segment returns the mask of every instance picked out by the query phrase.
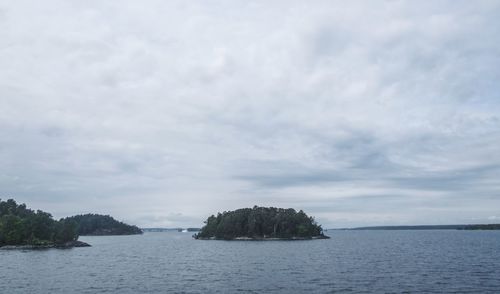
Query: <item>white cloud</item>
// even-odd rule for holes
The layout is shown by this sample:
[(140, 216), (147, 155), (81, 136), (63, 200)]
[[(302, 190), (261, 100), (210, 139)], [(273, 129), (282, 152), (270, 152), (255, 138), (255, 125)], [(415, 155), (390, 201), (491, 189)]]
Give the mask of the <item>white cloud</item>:
[[(467, 209), (467, 217), (498, 213), (500, 185), (497, 178), (500, 162), (500, 107), (498, 92), (500, 37), (498, 33), (500, 5), (493, 1), (438, 1), (432, 2), (378, 1), (343, 2), (319, 1), (307, 4), (285, 1), (238, 4), (234, 2), (134, 1), (39, 2), (28, 1), (0, 1), (0, 182), (2, 199), (11, 196), (60, 216), (79, 212), (96, 211), (112, 213), (123, 219), (145, 223), (143, 217), (149, 212), (156, 217), (167, 214), (173, 226), (178, 213), (200, 220), (215, 211), (252, 205), (305, 206), (312, 215), (323, 214), (325, 226), (336, 226), (341, 215), (345, 225), (371, 221), (418, 222), (425, 209), (425, 220), (448, 223), (462, 221), (461, 211)], [(379, 212), (377, 202), (385, 203), (390, 208)], [(425, 201), (427, 193), (433, 194), (433, 201)]]

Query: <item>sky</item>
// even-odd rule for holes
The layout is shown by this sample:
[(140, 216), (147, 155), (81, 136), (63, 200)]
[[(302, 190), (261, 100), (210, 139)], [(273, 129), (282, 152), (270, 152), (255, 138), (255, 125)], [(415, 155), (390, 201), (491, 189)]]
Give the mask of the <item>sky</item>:
[(57, 218), (82, 213), (102, 213), (142, 227), (199, 227), (210, 214), (255, 205), (302, 209), (326, 228), (378, 225), (500, 223), (500, 1), (249, 1), (15, 0), (0, 0), (0, 199), (13, 198), (33, 208), (50, 212)]

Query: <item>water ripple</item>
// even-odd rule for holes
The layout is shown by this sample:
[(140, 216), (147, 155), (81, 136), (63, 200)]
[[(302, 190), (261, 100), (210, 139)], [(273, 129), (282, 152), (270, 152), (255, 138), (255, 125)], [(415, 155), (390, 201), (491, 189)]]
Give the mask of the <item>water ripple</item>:
[(148, 233), (142, 236), (86, 237), (81, 239), (94, 247), (66, 250), (20, 251), (0, 251), (0, 293), (232, 293), (236, 292), (255, 293), (403, 293), (498, 293), (500, 289), (500, 250), (500, 232), (467, 231), (332, 231), (332, 239), (301, 242), (250, 242), (198, 241), (183, 233)]

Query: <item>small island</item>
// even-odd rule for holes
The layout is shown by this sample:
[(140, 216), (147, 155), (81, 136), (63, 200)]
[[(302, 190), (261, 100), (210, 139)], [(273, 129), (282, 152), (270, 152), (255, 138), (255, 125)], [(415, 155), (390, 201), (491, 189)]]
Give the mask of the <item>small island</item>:
[(27, 208), (25, 204), (18, 205), (12, 198), (3, 202), (0, 198), (0, 249), (25, 249), (58, 248), (86, 247), (91, 245), (78, 240), (77, 225), (74, 221), (68, 220), (54, 220), (51, 214), (40, 210), (34, 211)]
[(270, 207), (261, 207), (255, 206), (252, 208), (245, 208), (232, 211), (227, 211), (210, 216), (205, 222), (205, 225), (198, 234), (193, 235), (194, 239), (209, 240), (297, 240), (328, 239), (329, 237), (324, 235), (321, 226), (317, 224), (313, 217), (310, 217), (301, 210), (297, 212), (296, 210), (291, 208), (287, 209)]
[(87, 247), (91, 245), (77, 240), (79, 236), (129, 235), (140, 234), (144, 233), (137, 226), (129, 225), (119, 221), (108, 215), (90, 214), (79, 215), (63, 218), (59, 220), (54, 220), (51, 214), (40, 210), (35, 211), (27, 208), (25, 204), (17, 204), (15, 200), (11, 199), (4, 201), (0, 200), (0, 249), (35, 249), (58, 248)]
[(136, 226), (127, 224), (116, 220), (112, 217), (108, 215), (92, 214), (85, 214), (83, 215), (78, 215), (70, 217), (64, 218), (63, 221), (75, 222), (77, 225), (77, 231), (78, 235), (85, 236), (94, 236), (117, 235), (132, 235), (141, 234), (144, 232)]

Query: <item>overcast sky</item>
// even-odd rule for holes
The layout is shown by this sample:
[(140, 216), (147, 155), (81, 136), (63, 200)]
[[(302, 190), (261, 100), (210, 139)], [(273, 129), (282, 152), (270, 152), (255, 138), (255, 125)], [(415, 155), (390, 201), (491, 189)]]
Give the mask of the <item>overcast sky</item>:
[(208, 214), (256, 205), (302, 209), (328, 228), (371, 225), (481, 223), (500, 222), (500, 1), (117, 1), (46, 1), (0, 0), (0, 199), (14, 198), (32, 208), (50, 211), (56, 218), (87, 212), (111, 214), (117, 218), (144, 227), (200, 226)]

